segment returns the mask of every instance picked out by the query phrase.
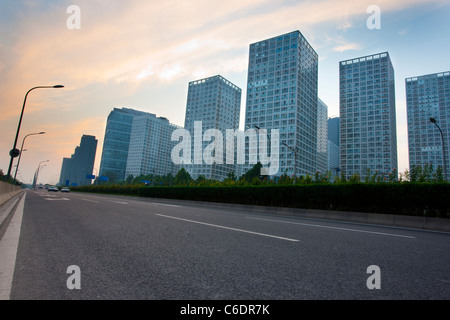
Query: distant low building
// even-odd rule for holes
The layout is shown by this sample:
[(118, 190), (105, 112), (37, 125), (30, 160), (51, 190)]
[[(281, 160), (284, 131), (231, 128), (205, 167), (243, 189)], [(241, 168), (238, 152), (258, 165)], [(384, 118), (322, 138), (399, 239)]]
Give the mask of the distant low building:
[(61, 170), (59, 185), (66, 186), (77, 186), (88, 185), (92, 183), (92, 179), (88, 176), (92, 176), (98, 140), (94, 136), (88, 135), (83, 135), (81, 139), (80, 145), (75, 148), (74, 154), (69, 158), (64, 158)]

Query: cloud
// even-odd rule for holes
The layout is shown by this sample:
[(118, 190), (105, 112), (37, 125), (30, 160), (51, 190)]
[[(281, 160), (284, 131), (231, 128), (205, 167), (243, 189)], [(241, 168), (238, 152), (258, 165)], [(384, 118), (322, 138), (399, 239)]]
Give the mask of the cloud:
[(402, 36), (407, 34), (408, 32), (408, 28), (406, 28), (402, 29), (402, 30), (398, 32), (398, 35)]
[[(74, 125), (104, 125), (97, 123), (80, 124), (82, 117), (106, 117), (108, 112), (115, 104), (135, 102), (134, 96), (144, 97), (151, 104), (155, 98), (155, 86), (173, 94), (161, 100), (166, 109), (177, 117), (186, 104), (173, 105), (173, 97), (183, 95), (178, 101), (185, 101), (185, 89), (187, 81), (216, 74), (229, 75), (246, 74), (249, 44), (285, 32), (300, 30), (314, 48), (324, 40), (314, 31), (323, 26), (327, 26), (326, 30), (346, 30), (356, 28), (356, 21), (367, 16), (366, 9), (374, 0), (316, 1), (249, 0), (212, 1), (208, 0), (182, 1), (172, 0), (162, 1), (150, 0), (108, 1), (78, 0), (77, 4), (81, 10), (81, 30), (69, 30), (66, 26), (68, 2), (24, 1), (15, 1), (8, 5), (7, 13), (13, 13), (0, 22), (1, 37), (0, 66), (0, 120), (3, 125), (1, 134), (4, 139), (10, 139), (18, 118), (24, 95), (29, 88), (39, 85), (65, 84), (66, 88), (62, 90), (44, 90), (34, 93), (27, 105), (26, 124), (35, 124), (44, 117), (49, 117), (44, 123), (59, 122), (67, 124), (59, 128), (62, 137), (69, 134), (66, 127)], [(380, 0), (375, 1), (383, 13), (397, 11), (431, 1), (427, 0), (402, 0), (394, 1)], [(337, 52), (361, 49), (363, 45), (333, 35), (325, 48)], [(172, 84), (184, 83), (183, 87), (168, 88)], [(1, 155), (0, 160), (6, 162), (5, 157)]]
[(337, 46), (333, 48), (333, 51), (339, 52), (343, 52), (351, 50), (360, 50), (361, 48), (361, 46), (359, 44), (355, 43), (347, 43), (349, 44), (344, 44)]
[[(70, 77), (72, 87), (82, 87), (90, 83), (107, 83), (111, 81), (138, 81), (143, 78), (158, 77), (160, 71), (164, 75), (159, 78), (165, 81), (187, 74), (192, 70), (198, 70), (198, 65), (220, 63), (238, 51), (248, 48), (249, 43), (274, 35), (281, 30), (288, 32), (298, 28), (310, 36), (310, 29), (317, 24), (334, 21), (338, 30), (352, 27), (351, 17), (365, 15), (365, 8), (374, 1), (362, 1), (350, 0), (337, 3), (332, 1), (307, 1), (286, 3), (266, 0), (242, 1), (233, 0), (224, 2), (201, 0), (188, 2), (170, 1), (155, 1), (145, 2), (133, 0), (126, 4), (118, 2), (79, 1), (78, 5), (81, 10), (82, 25), (81, 30), (68, 30), (65, 23), (68, 16), (64, 5), (52, 5), (50, 11), (24, 16), (11, 27), (17, 27), (16, 35), (20, 34), (6, 55), (6, 63), (10, 66), (9, 70), (2, 70), (10, 78), (20, 78), (20, 83), (32, 83), (57, 79), (63, 74)], [(407, 5), (407, 1), (380, 1), (379, 5), (383, 11), (397, 10)], [(336, 51), (355, 49), (355, 44), (347, 46), (335, 46)], [(19, 81), (13, 81), (12, 86), (17, 87)], [(422, 1), (416, 0), (411, 3), (417, 3)], [(6, 94), (11, 90), (5, 88)]]
[(337, 29), (341, 30), (345, 30), (344, 31), (354, 26), (350, 21), (346, 20), (341, 23), (341, 24), (337, 26)]

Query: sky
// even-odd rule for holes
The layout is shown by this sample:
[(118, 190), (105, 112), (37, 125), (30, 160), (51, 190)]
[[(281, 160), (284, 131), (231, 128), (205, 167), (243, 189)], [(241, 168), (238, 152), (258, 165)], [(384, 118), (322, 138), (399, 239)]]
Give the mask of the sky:
[[(405, 78), (450, 70), (450, 0), (345, 0), (337, 1), (226, 0), (165, 1), (147, 0), (72, 0), (68, 1), (22, 0), (0, 0), (0, 167), (6, 175), (10, 159), (9, 152), (13, 146), (25, 94), (31, 87), (61, 84), (66, 88), (33, 90), (28, 96), (18, 142), (19, 149), (26, 134), (46, 131), (43, 135), (30, 136), (26, 139), (17, 177), (21, 182), (30, 183), (40, 163), (49, 160), (39, 173), (39, 183), (58, 183), (63, 158), (71, 156), (84, 134), (97, 136), (98, 144), (93, 174), (99, 171), (107, 115), (115, 108), (127, 107), (152, 113), (168, 118), (170, 122), (183, 127), (189, 82), (219, 74), (242, 89), (241, 118), (241, 130), (244, 126), (249, 44), (297, 30), (303, 34), (319, 56), (319, 96), (328, 106), (328, 117), (339, 116), (339, 61), (388, 51), (393, 65), (395, 74), (398, 154), (398, 170), (402, 172), (409, 167), (406, 113)], [(374, 5), (379, 8), (379, 29), (368, 28), (367, 21), (375, 17), (374, 12), (367, 9)], [(74, 4), (79, 11), (70, 10)]]

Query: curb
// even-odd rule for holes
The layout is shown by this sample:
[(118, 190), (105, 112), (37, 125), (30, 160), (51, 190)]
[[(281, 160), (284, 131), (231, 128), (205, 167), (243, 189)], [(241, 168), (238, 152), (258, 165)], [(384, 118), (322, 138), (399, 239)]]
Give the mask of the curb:
[(20, 190), (13, 191), (6, 193), (0, 194), (0, 207), (7, 202), (23, 191), (22, 189), (18, 189)]
[(5, 197), (5, 193), (3, 196), (2, 194), (2, 199), (6, 199), (5, 201), (1, 202), (0, 203), (0, 227), (2, 226), (4, 222), (11, 213), (14, 208), (15, 208), (23, 193), (20, 192), (23, 190), (17, 190), (19, 191), (12, 192), (8, 194), (8, 197)]

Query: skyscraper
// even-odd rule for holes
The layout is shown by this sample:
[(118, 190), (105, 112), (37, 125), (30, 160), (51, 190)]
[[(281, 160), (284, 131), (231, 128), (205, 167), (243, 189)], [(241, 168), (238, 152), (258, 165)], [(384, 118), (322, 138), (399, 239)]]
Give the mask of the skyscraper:
[(90, 185), (92, 180), (87, 178), (87, 175), (92, 175), (97, 147), (97, 139), (93, 136), (87, 135), (83, 135), (81, 139), (80, 146), (75, 147), (75, 151), (70, 158), (64, 158), (60, 176), (59, 185), (75, 186)]
[(148, 113), (126, 108), (114, 108), (108, 117), (105, 132), (102, 156), (99, 175), (108, 177), (110, 181), (117, 181), (125, 179), (131, 130), (133, 118), (136, 116), (149, 114)]
[(328, 155), (327, 153), (328, 161), (328, 165), (327, 165), (329, 172), (330, 170), (333, 174), (339, 173), (340, 168), (339, 159), (339, 117), (333, 117), (328, 119)]
[(165, 117), (158, 117), (154, 114), (149, 113), (144, 115), (138, 115), (133, 118), (131, 131), (125, 177), (131, 175), (134, 177), (144, 174), (144, 175), (151, 174), (161, 176), (169, 174), (176, 175), (178, 166), (173, 163), (171, 159), (171, 151), (175, 143), (171, 141), (172, 132), (179, 127), (172, 124)]
[(62, 166), (60, 176), (59, 185), (64, 186), (69, 186), (70, 184), (70, 176), (71, 164), (72, 158), (63, 158)]
[(318, 102), (318, 109), (317, 140), (317, 171), (324, 174), (328, 171), (328, 112), (328, 107), (319, 97)]
[[(450, 150), (450, 72), (446, 72), (438, 73), (408, 78), (405, 80), (406, 88), (408, 131), (409, 155), (410, 170), (416, 166), (432, 165), (435, 170), (439, 167), (444, 168), (444, 154), (447, 173), (447, 180), (450, 180)], [(437, 124), (441, 129), (444, 140), (444, 146), (442, 143), (442, 137), (438, 128), (429, 119), (434, 118)]]
[[(189, 84), (184, 128), (190, 132), (194, 141), (195, 126), (195, 122), (202, 122), (202, 137), (204, 132), (209, 129), (216, 129), (221, 131), (224, 137), (227, 129), (237, 130), (239, 126), (241, 95), (241, 89), (221, 76), (215, 76), (190, 82)], [(183, 165), (194, 179), (203, 176), (207, 179), (222, 180), (226, 178), (231, 171), (237, 175), (238, 167), (236, 164), (219, 164), (215, 163), (211, 164), (207, 164), (203, 160), (201, 164)], [(202, 150), (196, 150), (192, 148), (194, 156), (191, 159), (196, 159), (195, 153), (202, 153), (206, 146), (212, 143), (204, 140)], [(197, 157), (203, 159), (202, 154), (197, 154)]]
[(339, 131), (339, 117), (332, 117), (328, 119), (328, 140), (330, 140), (335, 143), (338, 147), (340, 142)]
[(394, 71), (388, 52), (362, 57), (339, 62), (340, 76), (340, 159), (341, 169), (347, 177), (358, 174), (364, 179), (369, 172), (387, 177), (392, 171), (397, 169), (397, 149), (396, 126)]
[[(299, 175), (314, 174), (317, 169), (317, 134), (318, 112), (318, 55), (299, 31), (289, 33), (251, 44), (249, 50), (249, 62), (245, 124), (247, 129), (256, 127), (267, 130), (269, 137), (272, 129), (279, 129), (280, 143), (279, 157), (280, 161), (278, 174)], [(246, 146), (246, 163), (248, 164), (249, 144), (247, 141)], [(252, 167), (247, 165), (246, 170)]]

